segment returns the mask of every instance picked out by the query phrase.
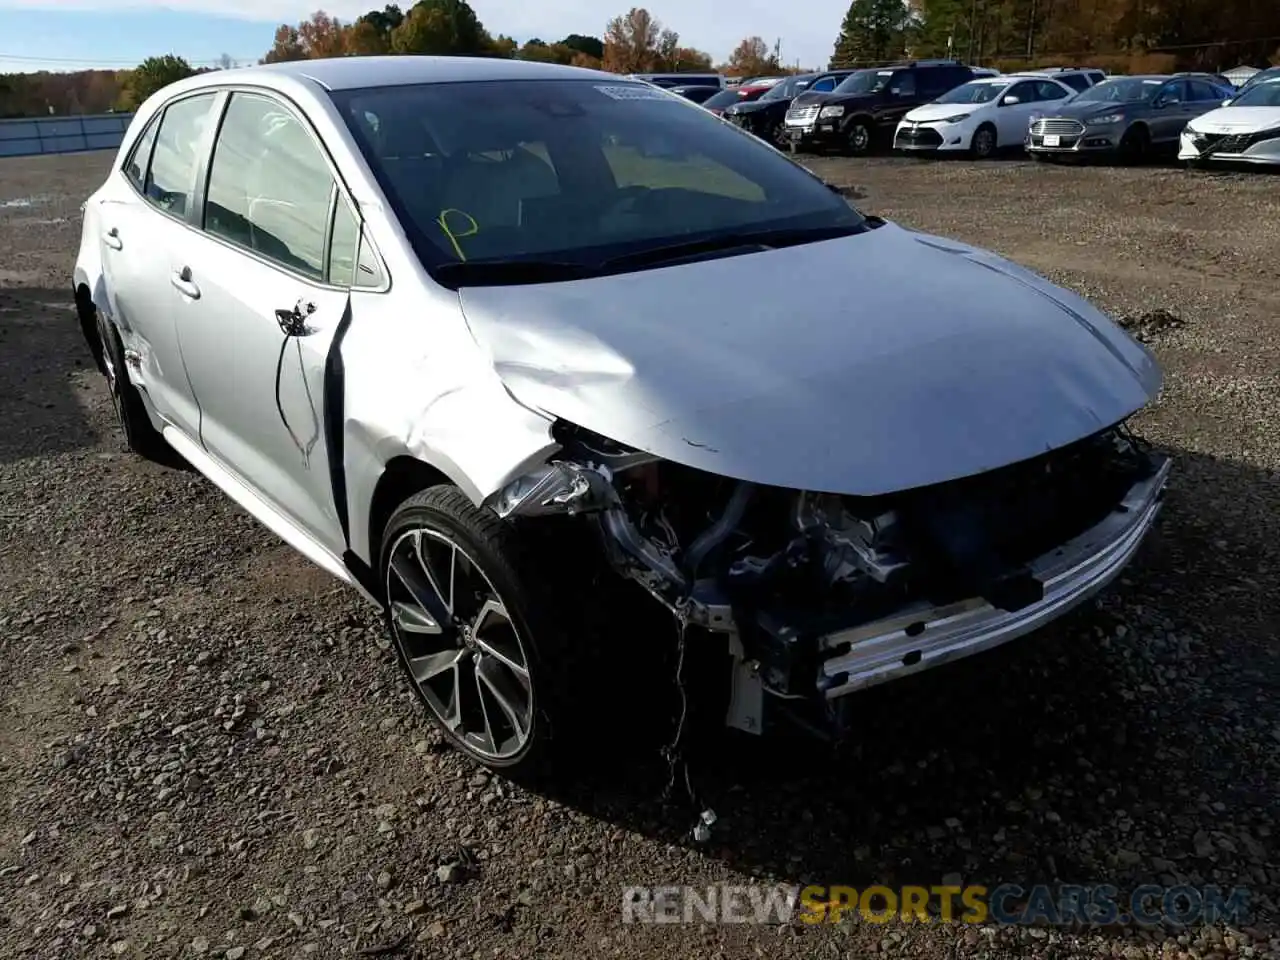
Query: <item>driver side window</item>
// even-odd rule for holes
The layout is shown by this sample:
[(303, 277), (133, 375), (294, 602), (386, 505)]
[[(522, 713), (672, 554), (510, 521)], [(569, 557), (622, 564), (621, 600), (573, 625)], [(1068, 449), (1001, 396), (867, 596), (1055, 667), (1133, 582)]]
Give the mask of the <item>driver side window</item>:
[(1175, 81), (1162, 88), (1156, 100), (1168, 103), (1182, 103), (1186, 98), (1184, 94), (1184, 85), (1182, 81)]
[(916, 82), (915, 75), (910, 72), (904, 72), (892, 77), (889, 87), (889, 94), (900, 97), (914, 97), (916, 94)]
[(833, 77), (825, 77), (812, 84), (808, 89), (813, 92), (828, 92), (834, 89), (836, 85), (836, 79)]

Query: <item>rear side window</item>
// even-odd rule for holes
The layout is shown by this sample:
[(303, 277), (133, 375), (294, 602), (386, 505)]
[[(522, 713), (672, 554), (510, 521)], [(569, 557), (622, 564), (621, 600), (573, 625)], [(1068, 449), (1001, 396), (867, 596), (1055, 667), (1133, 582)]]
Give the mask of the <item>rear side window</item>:
[(147, 173), (149, 167), (159, 125), (159, 117), (152, 120), (139, 138), (126, 162), (124, 169), (125, 175), (140, 193), (144, 191)]
[(1077, 91), (1082, 91), (1086, 89), (1091, 85), (1088, 78), (1081, 74), (1066, 74), (1058, 78), (1063, 82)]
[(829, 92), (835, 89), (837, 78), (833, 77), (824, 77), (814, 82), (808, 89), (815, 92)]
[(211, 93), (194, 96), (174, 102), (166, 108), (160, 121), (149, 168), (144, 179), (144, 194), (149, 201), (161, 209), (180, 217), (185, 216), (188, 210), (205, 133), (216, 94)]
[(204, 230), (251, 250), (280, 265), (317, 280), (325, 278), (325, 243), (335, 182), (319, 148), (303, 124), (282, 104), (260, 95), (236, 93), (231, 97), (215, 147), (209, 178), (204, 220)]

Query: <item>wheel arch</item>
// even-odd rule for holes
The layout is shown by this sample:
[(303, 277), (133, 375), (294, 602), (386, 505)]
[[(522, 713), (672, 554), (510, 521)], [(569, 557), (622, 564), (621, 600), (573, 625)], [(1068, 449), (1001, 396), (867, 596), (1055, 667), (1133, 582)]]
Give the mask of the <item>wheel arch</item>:
[(395, 457), (388, 462), (375, 484), (369, 504), (367, 529), (369, 560), (371, 565), (376, 567), (382, 546), (382, 535), (388, 521), (397, 507), (411, 496), (430, 487), (443, 484), (458, 486), (443, 470), (413, 456), (404, 455)]
[(98, 309), (94, 301), (87, 275), (77, 267), (73, 289), (73, 300), (81, 331), (99, 372), (105, 372), (104, 358), (104, 346), (97, 327)]
[(984, 129), (990, 130), (993, 136), (993, 152), (1000, 149), (1000, 143), (999, 130), (997, 126), (993, 121), (988, 119), (980, 122), (975, 128), (971, 137), (969, 146), (972, 151), (974, 147), (979, 133)]

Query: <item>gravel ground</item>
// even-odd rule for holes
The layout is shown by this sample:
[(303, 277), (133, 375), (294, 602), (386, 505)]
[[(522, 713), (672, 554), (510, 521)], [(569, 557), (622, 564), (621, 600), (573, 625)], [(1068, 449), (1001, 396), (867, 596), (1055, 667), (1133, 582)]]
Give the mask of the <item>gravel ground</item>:
[[(78, 240), (78, 205), (107, 169), (108, 155), (2, 160), (0, 168), (0, 460), (0, 957), (347, 957), (388, 945), (400, 956), (1116, 956), (1280, 956), (1280, 646), (1280, 598), (1273, 586), (1280, 564), (1280, 195), (1272, 176), (1154, 169), (1058, 168), (1019, 162), (814, 161), (814, 169), (858, 195), (865, 210), (996, 249), (1128, 318), (1167, 366), (1167, 390), (1140, 428), (1179, 458), (1161, 528), (1107, 600), (1022, 643), (862, 695), (858, 737), (841, 755), (734, 742), (696, 772), (699, 792), (720, 816), (708, 844), (688, 842), (689, 812), (659, 805), (664, 770), (641, 766), (624, 777), (598, 772), (556, 795), (536, 795), (483, 773), (445, 748), (408, 697), (374, 613), (248, 518), (199, 476), (139, 462), (122, 453), (106, 394), (75, 328), (67, 281)], [(1052, 930), (917, 924), (623, 926), (621, 885), (712, 882), (937, 883), (1214, 883), (1250, 887), (1254, 914), (1246, 928)]]

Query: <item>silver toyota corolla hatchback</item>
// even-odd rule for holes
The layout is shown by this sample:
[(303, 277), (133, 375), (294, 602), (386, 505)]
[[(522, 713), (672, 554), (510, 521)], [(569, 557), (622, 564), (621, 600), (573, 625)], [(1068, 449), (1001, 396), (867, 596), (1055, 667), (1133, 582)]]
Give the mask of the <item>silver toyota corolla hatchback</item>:
[(150, 455), (171, 448), (297, 550), (384, 608), (406, 676), (453, 743), (489, 766), (525, 773), (544, 770), (576, 731), (643, 727), (641, 707), (686, 689), (685, 649), (711, 655), (695, 691), (733, 727), (758, 733), (784, 718), (839, 731), (849, 693), (1000, 644), (1051, 621), (1118, 575), (1154, 523), (1169, 465), (1124, 427), (1161, 385), (1153, 356), (1084, 300), (995, 255), (859, 213), (823, 182), (763, 142), (660, 88), (601, 72), (503, 60), (404, 57), (319, 60), (209, 73), (164, 88), (139, 109), (106, 182), (87, 200), (74, 282), (80, 320), (107, 380), (130, 448)]

